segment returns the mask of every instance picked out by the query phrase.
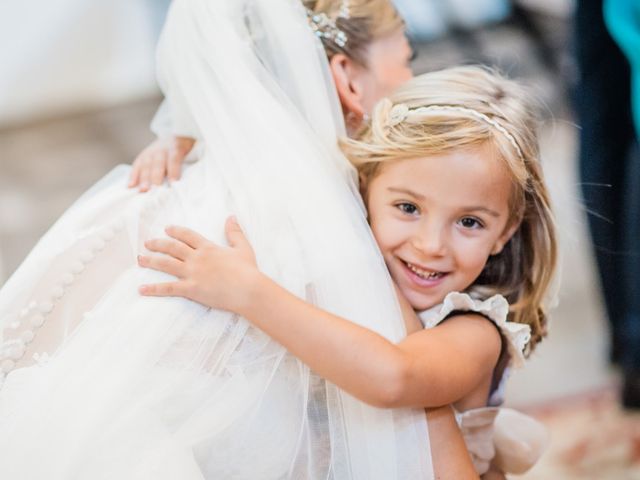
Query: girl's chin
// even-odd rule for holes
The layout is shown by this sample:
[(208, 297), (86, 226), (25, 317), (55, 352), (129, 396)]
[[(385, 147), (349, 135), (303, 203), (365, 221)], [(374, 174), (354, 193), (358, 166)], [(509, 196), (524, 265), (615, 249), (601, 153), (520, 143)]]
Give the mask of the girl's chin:
[(441, 303), (445, 299), (439, 295), (428, 295), (413, 291), (407, 291), (401, 288), (401, 291), (413, 309), (417, 311), (422, 311), (427, 310)]

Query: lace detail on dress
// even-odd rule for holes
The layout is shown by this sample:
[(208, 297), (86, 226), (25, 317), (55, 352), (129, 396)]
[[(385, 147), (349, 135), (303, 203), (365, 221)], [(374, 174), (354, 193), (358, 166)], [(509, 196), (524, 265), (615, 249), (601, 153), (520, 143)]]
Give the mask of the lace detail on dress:
[[(51, 289), (49, 296), (44, 298), (39, 301), (33, 300), (21, 310), (15, 321), (11, 323), (5, 331), (0, 331), (0, 388), (2, 388), (5, 378), (15, 369), (19, 362), (25, 355), (29, 346), (36, 338), (37, 334), (66, 292), (78, 278), (86, 268), (107, 245), (124, 227), (123, 219), (119, 219), (114, 222), (100, 229), (85, 241), (87, 248), (79, 253), (76, 261), (70, 264), (68, 270)], [(36, 353), (32, 357), (39, 365), (48, 362), (48, 354), (40, 355)]]
[(448, 317), (452, 312), (459, 311), (477, 312), (491, 320), (499, 329), (506, 342), (510, 358), (510, 364), (517, 368), (523, 366), (525, 360), (524, 350), (531, 338), (530, 325), (507, 321), (509, 310), (509, 304), (503, 296), (495, 295), (485, 300), (474, 299), (468, 293), (452, 292), (447, 295), (442, 303), (418, 314), (425, 328), (433, 328)]

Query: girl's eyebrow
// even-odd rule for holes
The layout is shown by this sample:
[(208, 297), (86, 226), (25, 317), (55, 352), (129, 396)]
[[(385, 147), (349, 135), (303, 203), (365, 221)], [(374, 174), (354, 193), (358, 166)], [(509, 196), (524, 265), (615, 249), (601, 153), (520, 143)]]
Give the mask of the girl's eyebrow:
[(465, 210), (470, 211), (481, 211), (486, 213), (492, 216), (497, 218), (501, 216), (500, 215), (499, 213), (486, 207), (480, 206), (474, 206), (472, 207), (465, 207), (464, 211)]
[(415, 198), (416, 199), (420, 200), (424, 200), (426, 198), (422, 195), (405, 188), (391, 187), (387, 188), (390, 192), (397, 193), (406, 194)]

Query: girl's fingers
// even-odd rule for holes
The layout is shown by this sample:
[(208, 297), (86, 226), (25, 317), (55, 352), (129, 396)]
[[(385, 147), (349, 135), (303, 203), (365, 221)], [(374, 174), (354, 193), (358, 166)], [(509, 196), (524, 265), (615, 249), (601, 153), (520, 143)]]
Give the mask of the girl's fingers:
[(179, 278), (184, 278), (184, 263), (171, 257), (165, 256), (148, 256), (138, 255), (138, 263), (141, 267), (148, 268), (166, 273)]
[(164, 238), (160, 239), (152, 239), (145, 242), (145, 247), (150, 251), (167, 255), (181, 261), (185, 261), (194, 250), (185, 243), (171, 238), (167, 239)]
[(183, 297), (187, 298), (188, 288), (184, 282), (170, 282), (168, 283), (164, 283), (143, 285), (139, 287), (139, 293), (144, 296), (169, 297)]
[(231, 247), (242, 247), (247, 246), (248, 242), (242, 230), (235, 217), (236, 216), (232, 216), (227, 218), (225, 225), (225, 231), (226, 237)]
[(165, 229), (166, 234), (173, 238), (190, 246), (191, 248), (196, 249), (208, 244), (213, 245), (214, 244), (198, 233), (190, 229), (185, 227), (175, 226), (170, 226)]
[(166, 151), (162, 150), (155, 153), (152, 160), (150, 167), (150, 180), (153, 185), (161, 185), (165, 179), (167, 159), (167, 155)]
[(241, 254), (242, 258), (251, 262), (255, 265), (256, 263), (255, 253), (251, 245), (237, 221), (235, 216), (230, 216), (225, 223), (225, 234), (230, 247)]

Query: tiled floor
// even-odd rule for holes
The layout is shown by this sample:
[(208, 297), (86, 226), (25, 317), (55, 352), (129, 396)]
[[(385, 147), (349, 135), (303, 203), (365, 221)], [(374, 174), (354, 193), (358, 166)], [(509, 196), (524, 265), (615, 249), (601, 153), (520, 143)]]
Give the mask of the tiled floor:
[[(450, 38), (422, 47), (416, 65), (418, 71), (463, 62), (484, 60), (498, 65), (504, 70), (533, 84), (542, 101), (547, 107), (541, 134), (544, 164), (556, 207), (563, 254), (561, 279), (549, 337), (536, 352), (524, 370), (515, 374), (510, 384), (508, 396), (510, 403), (523, 406), (536, 404), (609, 384), (615, 378), (606, 365), (606, 330), (585, 229), (585, 215), (580, 203), (576, 173), (576, 137), (578, 132), (567, 105), (565, 81), (548, 70), (548, 59), (539, 56), (533, 43), (512, 25), (503, 25), (469, 36)], [(4, 276), (13, 271), (47, 227), (77, 196), (116, 164), (131, 161), (139, 150), (151, 140), (148, 125), (159, 99), (150, 99), (101, 112), (56, 119), (0, 132), (0, 252), (4, 265)], [(552, 46), (560, 47), (566, 43), (568, 25), (561, 20), (547, 19), (542, 25)], [(564, 50), (560, 50), (555, 62), (565, 74), (572, 72)]]

